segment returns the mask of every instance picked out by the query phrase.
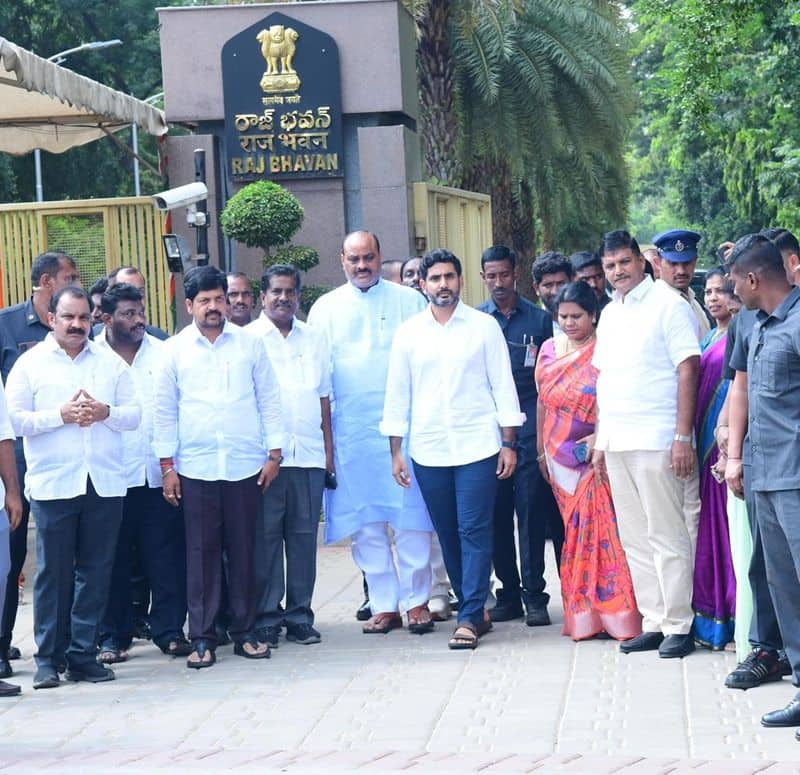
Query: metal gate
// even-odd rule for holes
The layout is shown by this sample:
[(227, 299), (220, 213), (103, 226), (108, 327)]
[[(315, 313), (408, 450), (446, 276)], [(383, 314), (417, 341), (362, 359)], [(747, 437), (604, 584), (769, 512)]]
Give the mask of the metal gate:
[(119, 266), (136, 266), (146, 278), (148, 321), (171, 333), (175, 329), (171, 306), (170, 277), (164, 257), (161, 236), (164, 232), (164, 215), (154, 208), (150, 197), (118, 198), (0, 205), (0, 267), (2, 286), (0, 297), (3, 307), (22, 302), (31, 295), (31, 268), (34, 257), (48, 250), (64, 251), (76, 259), (84, 287), (88, 289), (95, 280)]

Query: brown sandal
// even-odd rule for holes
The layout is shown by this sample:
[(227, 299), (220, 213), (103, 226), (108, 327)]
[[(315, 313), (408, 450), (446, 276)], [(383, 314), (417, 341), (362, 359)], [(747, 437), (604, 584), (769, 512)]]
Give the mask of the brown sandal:
[(452, 650), (473, 650), (477, 647), (479, 634), (474, 625), (469, 622), (465, 622), (459, 624), (456, 628), (453, 635), (448, 643), (448, 647)]
[(402, 619), (399, 613), (395, 612), (382, 612), (375, 615), (366, 622), (362, 629), (363, 634), (386, 634), (392, 630), (403, 627)]
[(431, 631), (435, 628), (435, 624), (426, 603), (407, 610), (408, 622), (408, 632), (421, 635)]

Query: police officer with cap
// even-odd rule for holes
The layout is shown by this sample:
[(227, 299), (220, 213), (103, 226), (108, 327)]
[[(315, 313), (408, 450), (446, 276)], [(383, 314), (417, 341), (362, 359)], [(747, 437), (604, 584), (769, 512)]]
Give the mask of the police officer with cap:
[(700, 234), (691, 230), (673, 229), (654, 236), (652, 241), (658, 251), (660, 262), (660, 279), (684, 298), (691, 307), (698, 324), (698, 336), (701, 341), (710, 330), (711, 324), (704, 308), (696, 298), (694, 292), (690, 286), (697, 261), (697, 245), (701, 238)]

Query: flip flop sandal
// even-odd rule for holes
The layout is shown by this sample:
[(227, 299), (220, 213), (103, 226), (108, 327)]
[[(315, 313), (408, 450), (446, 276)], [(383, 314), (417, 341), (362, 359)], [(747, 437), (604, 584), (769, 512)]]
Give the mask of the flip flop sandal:
[(193, 651), (191, 643), (184, 639), (170, 641), (166, 646), (160, 648), (165, 655), (176, 657), (184, 657), (190, 655)]
[(401, 616), (395, 612), (383, 612), (377, 614), (367, 621), (361, 630), (365, 634), (386, 634), (394, 629), (401, 628), (403, 625)]
[[(206, 642), (198, 641), (194, 646), (193, 650), (190, 655), (195, 653), (199, 657), (198, 661), (194, 662), (187, 658), (187, 668), (200, 669), (210, 667), (215, 664), (216, 660), (215, 650), (209, 648)], [(203, 661), (208, 652), (210, 655), (210, 660), (206, 661)]]
[(462, 623), (457, 626), (452, 637), (448, 642), (448, 647), (452, 650), (474, 650), (478, 644), (478, 630), (470, 623)]
[[(433, 631), (435, 626), (433, 619), (426, 605), (422, 605), (412, 608), (407, 612), (408, 620), (408, 629), (409, 633), (421, 635)], [(429, 615), (427, 621), (421, 621), (421, 616), (426, 613)]]
[(96, 658), (97, 662), (104, 665), (125, 662), (128, 658), (128, 652), (123, 650), (105, 648), (100, 650)]
[[(247, 639), (234, 645), (234, 654), (249, 659), (257, 660), (262, 659), (269, 659), (271, 655), (269, 644), (260, 643), (255, 639)], [(262, 645), (266, 646), (266, 651), (251, 653), (244, 649), (245, 644), (249, 644), (254, 648), (258, 648)]]

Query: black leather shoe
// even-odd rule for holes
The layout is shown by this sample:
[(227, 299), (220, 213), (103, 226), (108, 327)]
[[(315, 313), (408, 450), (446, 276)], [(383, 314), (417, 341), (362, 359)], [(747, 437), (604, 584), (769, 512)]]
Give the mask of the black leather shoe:
[(634, 638), (620, 642), (619, 650), (623, 653), (630, 653), (657, 650), (665, 639), (661, 632), (644, 632)]
[(97, 663), (87, 663), (74, 666), (68, 666), (65, 677), (69, 682), (76, 682), (85, 681), (95, 683), (110, 681), (115, 679), (115, 674), (113, 670)]
[(10, 646), (8, 653), (8, 659), (12, 661), (21, 659), (21, 652), (19, 648), (15, 646)]
[(12, 667), (8, 658), (2, 657), (0, 660), (0, 679), (4, 679), (13, 676), (13, 671)]
[(35, 673), (33, 681), (33, 686), (34, 690), (60, 687), (60, 681), (58, 673), (55, 668), (47, 665), (38, 667)]
[(361, 606), (357, 609), (356, 614), (356, 619), (359, 621), (368, 621), (372, 616), (369, 598), (365, 598), (365, 599)]
[(800, 726), (800, 694), (798, 694), (785, 708), (766, 713), (761, 717), (761, 724), (766, 727), (783, 727)]
[(529, 606), (527, 611), (526, 620), (526, 625), (531, 627), (538, 626), (547, 626), (551, 624), (551, 620), (546, 606), (535, 607)]
[(672, 634), (665, 637), (658, 650), (660, 658), (681, 658), (687, 656), (695, 650), (694, 638), (692, 634)]
[(510, 621), (522, 618), (524, 616), (524, 612), (521, 601), (518, 599), (511, 601), (502, 600), (498, 602), (496, 606), (489, 611), (489, 617), (492, 622), (501, 622)]
[(21, 692), (21, 687), (17, 685), (8, 683), (0, 680), (0, 697), (10, 697), (19, 695)]

